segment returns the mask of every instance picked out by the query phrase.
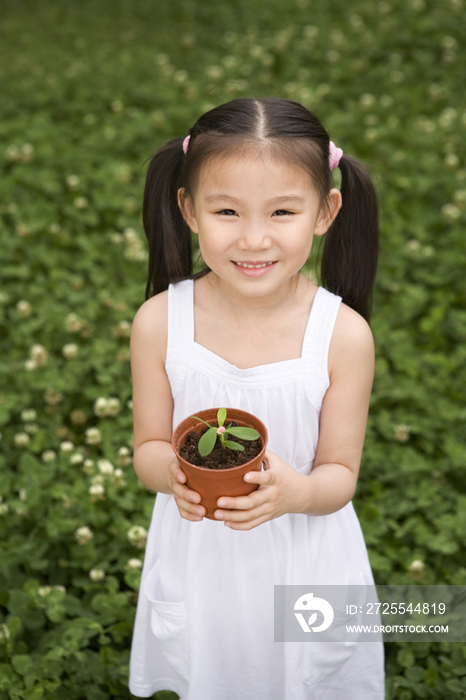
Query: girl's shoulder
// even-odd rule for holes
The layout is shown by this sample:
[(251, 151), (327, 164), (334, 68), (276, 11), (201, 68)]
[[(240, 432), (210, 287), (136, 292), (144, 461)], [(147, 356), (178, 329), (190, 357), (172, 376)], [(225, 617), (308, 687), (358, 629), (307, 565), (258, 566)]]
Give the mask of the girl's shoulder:
[(361, 315), (344, 303), (341, 303), (338, 313), (330, 345), (328, 362), (329, 366), (329, 374), (351, 371), (360, 366), (365, 366), (369, 372), (373, 372), (374, 358), (374, 340), (369, 324)]
[(150, 298), (144, 302), (138, 310), (133, 320), (131, 332), (131, 339), (130, 344), (132, 349), (138, 346), (144, 347), (145, 351), (155, 352), (158, 356), (164, 357), (166, 352), (168, 327), (168, 291), (164, 291)]

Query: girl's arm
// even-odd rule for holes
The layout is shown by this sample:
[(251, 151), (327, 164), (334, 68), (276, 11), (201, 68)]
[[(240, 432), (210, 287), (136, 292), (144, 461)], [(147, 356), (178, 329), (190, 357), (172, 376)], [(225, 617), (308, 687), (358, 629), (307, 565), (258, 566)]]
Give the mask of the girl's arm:
[(132, 325), (130, 347), (133, 392), (134, 466), (137, 476), (151, 490), (174, 495), (182, 516), (193, 521), (205, 513), (205, 507), (194, 505), (200, 502), (200, 495), (183, 485), (186, 480), (171, 446), (173, 407), (173, 402), (170, 385), (165, 369), (167, 338), (167, 314), (168, 292), (163, 292), (146, 301), (137, 312)]
[(342, 305), (333, 334), (329, 355), (329, 366), (330, 386), (325, 395), (320, 416), (319, 439), (312, 471), (304, 483), (298, 512), (314, 515), (322, 515), (334, 512), (348, 503), (353, 497), (356, 487), (366, 428), (374, 371), (374, 345), (371, 331), (366, 321), (349, 307)]
[(344, 507), (352, 498), (355, 491), (363, 446), (374, 370), (374, 349), (372, 335), (367, 322), (349, 307), (342, 305), (338, 315), (329, 353), (329, 366), (330, 386), (325, 395), (320, 416), (319, 439), (313, 469), (309, 475), (300, 474), (276, 455), (267, 450), (266, 457), (270, 468), (260, 472), (252, 472), (245, 476), (246, 480), (260, 485), (258, 490), (245, 497), (221, 499), (215, 515), (234, 529), (250, 529), (266, 521), (292, 512), (318, 516), (332, 513)]

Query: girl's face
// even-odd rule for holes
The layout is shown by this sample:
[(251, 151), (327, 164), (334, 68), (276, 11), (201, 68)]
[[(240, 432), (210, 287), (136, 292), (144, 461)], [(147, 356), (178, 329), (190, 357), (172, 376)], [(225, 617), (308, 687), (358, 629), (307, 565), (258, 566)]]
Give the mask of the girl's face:
[(314, 235), (323, 235), (333, 220), (341, 204), (341, 196), (338, 190), (331, 190), (327, 208), (322, 206), (310, 175), (298, 166), (275, 161), (266, 156), (251, 154), (243, 157), (215, 158), (205, 164), (201, 171), (193, 201), (183, 198), (183, 191), (179, 192), (180, 207), (191, 230), (199, 236), (200, 251), (205, 262), (224, 285), (227, 293), (235, 292), (248, 297), (260, 297), (288, 292), (309, 256)]

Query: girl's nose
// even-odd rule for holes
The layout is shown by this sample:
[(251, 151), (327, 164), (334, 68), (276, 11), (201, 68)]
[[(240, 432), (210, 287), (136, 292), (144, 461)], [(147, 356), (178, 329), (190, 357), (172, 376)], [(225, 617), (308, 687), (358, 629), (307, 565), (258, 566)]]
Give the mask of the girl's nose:
[(268, 249), (271, 245), (271, 240), (269, 234), (260, 226), (251, 225), (244, 228), (238, 242), (238, 247), (242, 250), (263, 250)]

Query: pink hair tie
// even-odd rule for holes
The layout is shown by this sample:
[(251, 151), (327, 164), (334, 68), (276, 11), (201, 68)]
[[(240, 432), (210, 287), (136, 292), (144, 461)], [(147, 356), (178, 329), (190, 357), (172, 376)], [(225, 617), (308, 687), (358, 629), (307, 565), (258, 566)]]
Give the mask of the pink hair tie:
[(189, 135), (183, 140), (182, 147), (184, 154), (188, 153), (187, 152), (191, 136)]
[(329, 143), (329, 166), (330, 170), (335, 169), (339, 165), (343, 152), (341, 148), (336, 147), (334, 143), (331, 140)]

